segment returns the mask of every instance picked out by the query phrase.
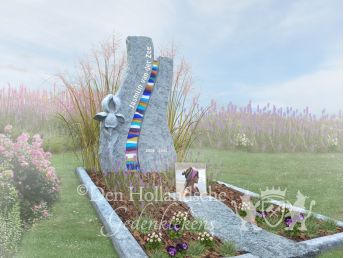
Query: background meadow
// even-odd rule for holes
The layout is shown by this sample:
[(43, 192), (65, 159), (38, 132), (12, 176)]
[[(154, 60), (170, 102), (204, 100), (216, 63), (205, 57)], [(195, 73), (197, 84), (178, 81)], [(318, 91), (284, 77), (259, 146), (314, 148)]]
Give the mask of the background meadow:
[[(281, 108), (269, 103), (263, 106), (253, 106), (250, 102), (245, 106), (240, 106), (230, 103), (226, 106), (220, 106), (213, 100), (200, 120), (196, 130), (197, 137), (192, 143), (193, 148), (211, 148), (255, 152), (309, 152), (313, 153), (342, 152), (343, 144), (343, 122), (341, 110), (336, 114), (328, 114), (324, 108), (322, 114), (312, 114), (308, 107), (303, 110), (299, 110), (292, 107)], [(33, 134), (39, 133), (44, 139), (47, 150), (57, 153), (68, 150), (79, 149), (71, 143), (71, 136), (61, 116), (78, 113), (77, 106), (73, 101), (75, 95), (87, 98), (85, 92), (74, 90), (72, 95), (62, 87), (54, 86), (51, 90), (41, 89), (32, 89), (24, 85), (17, 87), (9, 85), (0, 89), (0, 127), (4, 128), (7, 124), (13, 125), (14, 133), (18, 134), (23, 131)], [(83, 112), (88, 112), (87, 102), (83, 104)]]

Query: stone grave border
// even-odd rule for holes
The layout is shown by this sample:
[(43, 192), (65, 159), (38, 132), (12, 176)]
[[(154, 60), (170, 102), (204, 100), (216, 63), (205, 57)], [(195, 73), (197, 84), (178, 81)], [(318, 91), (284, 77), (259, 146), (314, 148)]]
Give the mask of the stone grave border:
[(83, 167), (76, 168), (76, 172), (83, 186), (85, 191), (89, 197), (91, 203), (95, 209), (98, 216), (105, 228), (106, 232), (110, 238), (115, 249), (120, 257), (127, 258), (149, 258), (130, 232), (124, 224), (108, 202), (101, 193), (91, 179)]
[[(106, 232), (110, 238), (115, 249), (120, 257), (127, 258), (141, 258), (148, 257), (142, 248), (107, 201), (93, 182), (84, 168), (78, 166), (76, 173), (85, 189), (90, 200), (99, 218), (104, 226)], [(343, 244), (343, 233), (337, 233), (332, 235), (312, 239), (300, 242), (312, 247), (317, 248), (321, 251), (330, 250)], [(241, 193), (254, 197), (259, 197), (258, 194), (241, 188), (218, 180), (218, 183)], [(304, 213), (308, 213), (309, 211), (289, 205), (288, 208), (297, 211)], [(331, 218), (320, 214), (314, 213), (312, 214), (320, 220), (326, 220)], [(248, 253), (234, 257), (247, 258), (253, 258), (257, 256)], [(273, 199), (271, 203), (278, 205), (282, 205), (282, 203)], [(343, 223), (340, 221), (335, 221), (338, 226), (343, 227)]]
[[(319, 251), (323, 251), (330, 250), (337, 247), (341, 246), (343, 243), (343, 232), (338, 233), (331, 235), (325, 236), (312, 239), (299, 242), (309, 246), (315, 248), (319, 249)], [(256, 193), (221, 181), (217, 181), (217, 183), (222, 184), (229, 188), (241, 193), (252, 197), (259, 198), (260, 195)], [(288, 209), (294, 211), (301, 212), (306, 214), (310, 211), (291, 205), (285, 205)], [(326, 216), (313, 212), (312, 214), (318, 219), (323, 221), (328, 220), (333, 220)], [(271, 203), (280, 206), (284, 205), (282, 202), (275, 200), (271, 200)], [(343, 227), (343, 221), (334, 220), (337, 226), (344, 228)]]
[[(84, 168), (78, 167), (75, 171), (80, 180), (81, 184), (88, 196), (92, 205), (95, 209), (98, 216), (104, 226), (106, 232), (108, 236), (111, 240), (114, 248), (118, 254), (122, 258), (149, 258), (145, 252), (119, 217), (108, 202), (101, 193), (98, 188), (93, 182)], [(248, 253), (236, 256), (234, 256), (240, 258), (259, 258), (256, 256)]]

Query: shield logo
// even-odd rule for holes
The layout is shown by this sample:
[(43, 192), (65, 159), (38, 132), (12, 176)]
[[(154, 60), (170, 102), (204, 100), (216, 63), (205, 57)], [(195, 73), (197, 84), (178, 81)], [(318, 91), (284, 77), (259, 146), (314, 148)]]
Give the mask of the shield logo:
[[(285, 197), (286, 193), (286, 189), (282, 191), (279, 189), (273, 189), (275, 188), (269, 189), (268, 188), (264, 191), (261, 191), (260, 199), (255, 206), (257, 207), (256, 212), (257, 220), (264, 220), (267, 225), (273, 228), (277, 227), (279, 224), (284, 222), (285, 213), (286, 209), (286, 205), (288, 205), (288, 202)], [(278, 201), (283, 205), (279, 206), (271, 203), (271, 200), (276, 200)]]

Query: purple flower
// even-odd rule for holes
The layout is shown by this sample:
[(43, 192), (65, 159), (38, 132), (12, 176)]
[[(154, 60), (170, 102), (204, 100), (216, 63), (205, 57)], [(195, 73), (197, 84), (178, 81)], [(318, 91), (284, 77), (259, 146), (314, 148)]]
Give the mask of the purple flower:
[(256, 216), (257, 216), (261, 218), (263, 217), (262, 214), (262, 212), (258, 210), (257, 212), (256, 210)]
[(164, 226), (165, 229), (170, 229), (171, 227), (172, 226), (168, 223), (167, 222)]
[(180, 243), (179, 242), (176, 246), (176, 248), (178, 252), (183, 250), (182, 244)]
[(267, 212), (265, 211), (258, 211), (260, 210), (256, 211), (256, 216), (260, 217), (261, 218), (266, 218), (267, 216)]
[(178, 243), (176, 247), (177, 249), (177, 251), (183, 251), (188, 249), (188, 244), (185, 242), (181, 243)]
[(171, 256), (176, 256), (177, 252), (177, 249), (173, 246), (168, 246), (166, 249), (167, 253)]
[(289, 227), (293, 222), (291, 217), (289, 216), (285, 217), (285, 218), (284, 222), (287, 227)]
[(173, 225), (172, 226), (174, 231), (177, 232), (180, 230), (181, 226), (179, 224), (175, 224)]
[(299, 215), (299, 219), (302, 220), (304, 220), (304, 214), (300, 213)]

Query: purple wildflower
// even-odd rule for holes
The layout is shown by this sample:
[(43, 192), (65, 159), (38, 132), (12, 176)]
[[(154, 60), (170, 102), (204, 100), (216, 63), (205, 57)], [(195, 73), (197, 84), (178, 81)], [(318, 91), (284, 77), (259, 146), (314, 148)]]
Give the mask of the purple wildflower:
[(170, 229), (171, 228), (171, 224), (167, 223), (164, 225), (165, 230), (166, 229)]
[(261, 211), (257, 210), (256, 212), (256, 216), (260, 217), (261, 218), (266, 218), (267, 216), (267, 212), (265, 211)]
[(175, 224), (173, 225), (172, 226), (174, 231), (177, 232), (180, 230), (181, 226), (179, 224)]
[(287, 218), (286, 216), (284, 222), (287, 227), (289, 227), (293, 222), (291, 217), (289, 215)]
[(183, 250), (187, 250), (188, 248), (188, 244), (185, 242), (182, 243)]
[(299, 219), (302, 220), (304, 220), (304, 214), (300, 213), (299, 215)]
[(183, 250), (182, 244), (180, 243), (179, 242), (176, 246), (176, 248), (178, 252)]
[(167, 253), (171, 256), (176, 256), (177, 252), (177, 249), (173, 246), (168, 246), (166, 249)]
[(185, 242), (181, 243), (178, 243), (176, 247), (177, 249), (177, 251), (183, 251), (188, 249), (188, 244)]

